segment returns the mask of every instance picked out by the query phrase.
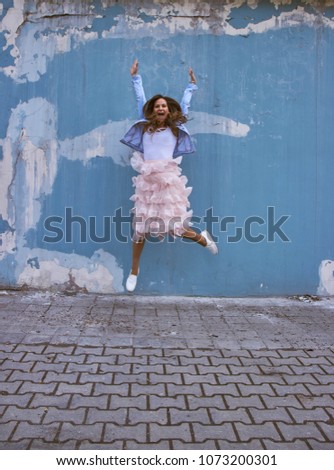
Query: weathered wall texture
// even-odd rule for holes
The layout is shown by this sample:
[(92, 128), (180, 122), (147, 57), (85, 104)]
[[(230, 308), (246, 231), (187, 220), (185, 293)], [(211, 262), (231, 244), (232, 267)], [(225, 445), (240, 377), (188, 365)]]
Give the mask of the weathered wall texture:
[(7, 0), (0, 3), (0, 176), (0, 285), (79, 290), (109, 293), (122, 292), (131, 261), (130, 226), (128, 220), (133, 171), (129, 165), (130, 150), (118, 142), (124, 131), (137, 116), (129, 75), (130, 64), (137, 56), (148, 96), (161, 92), (179, 99), (187, 80), (187, 68), (192, 65), (198, 77), (199, 89), (192, 103), (189, 128), (196, 142), (197, 154), (183, 158), (182, 167), (194, 189), (190, 197), (198, 229), (208, 225), (219, 240), (220, 253), (216, 258), (196, 245), (179, 241), (147, 244), (144, 251), (138, 293), (218, 295), (263, 295), (305, 293), (334, 294), (333, 192), (334, 158), (334, 2), (182, 1), (175, 2), (152, 0), (41, 1)]

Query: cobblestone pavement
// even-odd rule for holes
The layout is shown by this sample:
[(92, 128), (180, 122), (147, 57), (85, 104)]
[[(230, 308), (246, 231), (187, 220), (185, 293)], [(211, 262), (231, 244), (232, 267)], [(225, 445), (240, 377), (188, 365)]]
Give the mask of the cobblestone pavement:
[(0, 449), (238, 449), (334, 449), (334, 299), (324, 298), (317, 301), (308, 297), (292, 298), (243, 299), (83, 295), (69, 296), (50, 293), (1, 291), (0, 296)]

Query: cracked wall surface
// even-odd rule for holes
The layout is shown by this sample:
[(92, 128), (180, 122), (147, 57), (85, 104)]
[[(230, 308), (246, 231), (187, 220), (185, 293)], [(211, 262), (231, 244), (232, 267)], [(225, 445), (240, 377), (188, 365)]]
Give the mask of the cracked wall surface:
[(144, 251), (138, 293), (202, 295), (267, 295), (305, 293), (334, 294), (333, 200), (333, 112), (334, 1), (210, 1), (180, 0), (176, 2), (152, 0), (38, 1), (8, 0), (0, 2), (0, 96), (2, 107), (0, 118), (0, 284), (4, 287), (23, 287), (109, 293), (122, 293), (131, 262), (131, 224), (130, 219), (133, 172), (129, 164), (131, 152), (118, 141), (136, 118), (136, 110), (129, 74), (130, 65), (137, 56), (148, 97), (158, 92), (180, 99), (190, 65), (196, 70), (199, 88), (193, 99), (188, 127), (197, 147), (196, 155), (183, 157), (182, 167), (193, 189), (190, 200), (195, 216), (194, 227), (201, 230), (207, 226), (218, 240), (220, 253), (214, 260), (196, 245), (174, 240), (148, 244)]

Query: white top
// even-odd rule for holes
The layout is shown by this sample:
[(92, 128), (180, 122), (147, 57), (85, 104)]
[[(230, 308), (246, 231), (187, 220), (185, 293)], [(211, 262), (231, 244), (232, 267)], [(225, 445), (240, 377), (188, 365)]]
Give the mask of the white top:
[(145, 132), (143, 136), (144, 160), (163, 160), (172, 159), (177, 140), (170, 128), (165, 128), (167, 129), (158, 130), (153, 133)]

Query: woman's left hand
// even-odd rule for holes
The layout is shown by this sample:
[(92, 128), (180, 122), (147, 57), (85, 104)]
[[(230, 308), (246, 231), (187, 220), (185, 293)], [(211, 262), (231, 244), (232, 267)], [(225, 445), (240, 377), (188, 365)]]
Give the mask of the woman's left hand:
[(190, 66), (189, 70), (190, 82), (196, 84), (197, 81), (194, 73), (192, 68)]

